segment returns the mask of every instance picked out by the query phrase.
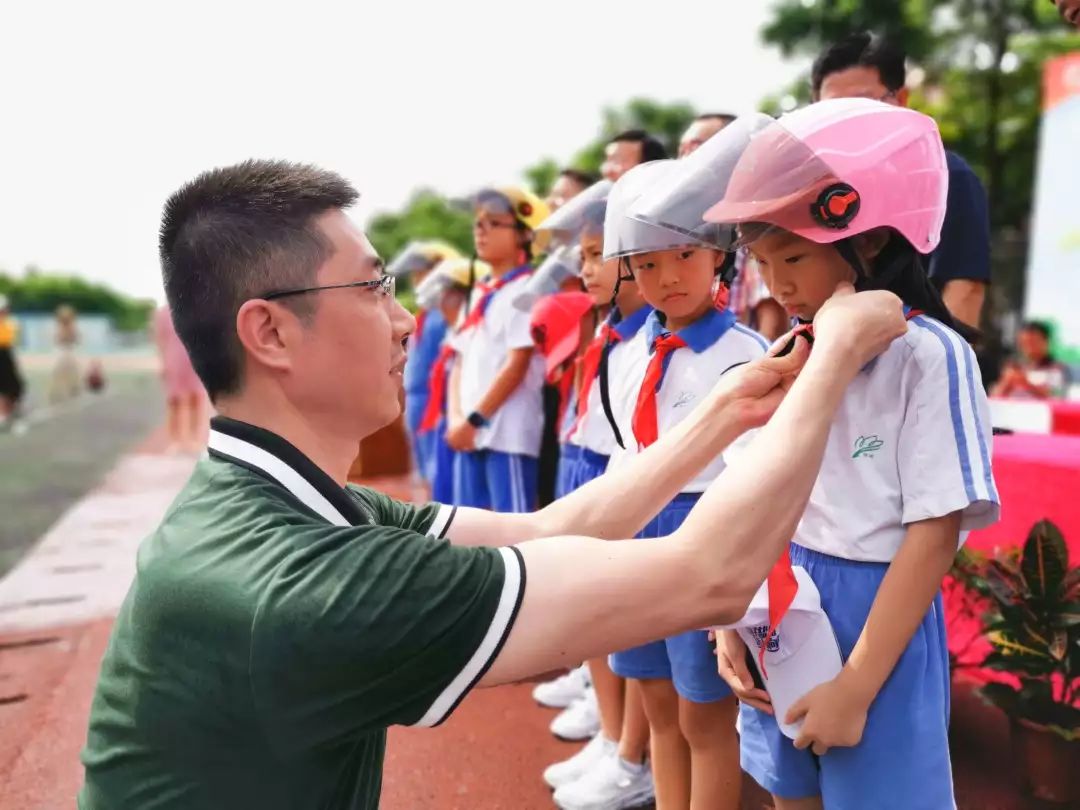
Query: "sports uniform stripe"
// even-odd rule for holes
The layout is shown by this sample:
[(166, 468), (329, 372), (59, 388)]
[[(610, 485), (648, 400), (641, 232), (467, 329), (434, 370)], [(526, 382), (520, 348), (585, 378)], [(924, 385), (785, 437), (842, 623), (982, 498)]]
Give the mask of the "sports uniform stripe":
[(982, 468), (982, 478), (986, 488), (988, 499), (995, 503), (999, 503), (999, 496), (993, 479), (991, 461), (988, 447), (980, 413), (980, 401), (977, 397), (974, 376), (974, 369), (976, 365), (976, 360), (973, 352), (969, 346), (965, 345), (964, 350), (966, 364), (968, 393), (975, 422), (975, 426)]
[(969, 456), (972, 460), (973, 478), (976, 490), (981, 492), (985, 500), (997, 503), (998, 499), (993, 480), (989, 449), (983, 429), (983, 416), (975, 381), (975, 370), (977, 362), (969, 345), (957, 332), (938, 325), (950, 340), (959, 356), (963, 358), (962, 381), (962, 409), (968, 442)]
[(961, 410), (959, 373), (955, 348), (943, 330), (931, 320), (918, 316), (911, 321), (926, 329), (936, 336), (945, 350), (948, 380), (948, 394), (952, 426), (963, 478), (966, 495), (971, 503), (981, 499), (976, 494), (967, 443), (967, 438)]
[(765, 338), (753, 330), (739, 323), (737, 323), (732, 326), (736, 331), (754, 338), (764, 351), (768, 351), (769, 345)]
[(443, 505), (440, 506), (435, 518), (427, 532), (427, 536), (439, 539), (443, 539), (457, 514), (457, 506)]
[(519, 611), (525, 588), (525, 566), (519, 550), (512, 547), (498, 548), (504, 567), (504, 581), (498, 604), (487, 631), (473, 655), (459, 673), (435, 700), (424, 715), (415, 725), (421, 727), (435, 726), (445, 720), (465, 696), (484, 675), (500, 652)]
[(524, 483), (520, 457), (512, 453), (509, 457), (510, 461), (512, 488), (512, 505), (515, 512), (520, 513), (524, 511)]
[(353, 526), (332, 503), (326, 498), (305, 478), (276, 456), (248, 442), (212, 429), (209, 434), (208, 445), (210, 449), (222, 455), (240, 460), (261, 469), (276, 480), (301, 502), (332, 524), (339, 526)]

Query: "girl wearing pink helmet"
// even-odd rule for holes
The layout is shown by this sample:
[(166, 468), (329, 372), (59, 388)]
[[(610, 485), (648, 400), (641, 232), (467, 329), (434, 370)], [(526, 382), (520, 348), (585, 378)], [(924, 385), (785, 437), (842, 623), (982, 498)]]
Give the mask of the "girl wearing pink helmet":
[[(990, 465), (990, 419), (975, 357), (926, 275), (920, 257), (936, 247), (945, 210), (948, 169), (934, 120), (916, 112), (858, 98), (817, 103), (774, 121), (763, 114), (741, 119), (684, 162), (680, 176), (655, 189), (634, 212), (639, 219), (686, 233), (708, 222), (729, 225), (730, 247), (746, 245), (758, 261), (770, 291), (794, 319), (808, 322), (840, 283), (893, 290), (911, 307), (908, 333), (863, 370), (850, 387), (832, 427), (818, 480), (790, 548), (790, 564), (805, 570), (796, 581), (786, 558), (778, 566), (767, 590), (768, 622), (757, 628), (749, 617), (742, 625), (757, 642), (752, 656), (734, 630), (719, 633), (719, 669), (740, 699), (742, 767), (775, 796), (778, 810), (813, 808), (939, 809), (955, 807), (948, 747), (949, 670), (939, 585), (967, 531), (994, 523), (1000, 510)], [(801, 649), (800, 625), (782, 618), (798, 587), (815, 591), (839, 649)], [(836, 656), (836, 670), (823, 681), (784, 685), (789, 700), (779, 701), (781, 681), (814, 667), (782, 666), (784, 658), (821, 659)]]

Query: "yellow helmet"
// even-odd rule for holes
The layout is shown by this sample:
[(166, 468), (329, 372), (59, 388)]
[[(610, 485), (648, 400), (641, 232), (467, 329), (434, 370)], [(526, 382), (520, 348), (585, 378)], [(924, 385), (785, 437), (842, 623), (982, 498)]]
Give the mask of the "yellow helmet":
[(387, 268), (387, 273), (396, 276), (402, 276), (421, 271), (431, 269), (445, 259), (457, 258), (461, 256), (460, 252), (450, 244), (440, 240), (411, 241), (394, 259)]
[(474, 260), (463, 257), (456, 257), (442, 261), (435, 267), (433, 275), (445, 277), (450, 284), (468, 288), (478, 280), (490, 275), (491, 267), (485, 262), (478, 259)]
[(531, 230), (535, 229), (550, 216), (550, 209), (546, 202), (531, 191), (521, 186), (501, 186), (485, 189), (478, 193), (474, 199), (474, 206), (479, 207), (488, 203), (494, 198), (501, 197), (509, 205), (509, 209), (505, 212), (513, 214), (520, 223)]

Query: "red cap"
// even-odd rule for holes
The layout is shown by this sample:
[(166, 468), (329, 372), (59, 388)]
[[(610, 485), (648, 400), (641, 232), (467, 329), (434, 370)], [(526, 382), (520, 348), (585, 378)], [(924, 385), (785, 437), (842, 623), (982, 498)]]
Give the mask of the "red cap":
[(580, 342), (580, 325), (582, 317), (595, 306), (592, 297), (585, 292), (564, 292), (545, 296), (534, 304), (531, 314), (530, 325), (534, 342), (545, 359), (545, 374), (550, 378), (554, 371), (573, 355)]

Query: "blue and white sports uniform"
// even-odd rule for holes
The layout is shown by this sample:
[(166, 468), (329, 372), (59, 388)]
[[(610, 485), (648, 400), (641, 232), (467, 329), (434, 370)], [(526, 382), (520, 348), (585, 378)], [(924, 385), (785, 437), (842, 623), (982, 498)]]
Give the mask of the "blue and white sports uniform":
[[(859, 637), (888, 566), (901, 546), (909, 523), (962, 512), (960, 545), (968, 532), (996, 522), (1000, 504), (991, 469), (991, 422), (975, 356), (966, 341), (949, 328), (925, 315), (909, 321), (909, 331), (863, 370), (850, 385), (831, 428), (820, 473), (792, 543), (792, 564), (803, 566), (814, 580), (846, 661)], [(781, 733), (774, 718), (745, 705), (741, 706), (741, 766), (765, 788), (786, 799), (822, 795), (825, 807), (838, 810), (873, 807), (877, 810), (941, 810), (955, 807), (948, 743), (949, 672), (942, 602), (939, 594), (871, 707), (861, 743), (853, 748), (834, 748), (821, 758), (794, 748), (792, 741)]]
[[(760, 335), (736, 323), (733, 312), (710, 310), (704, 317), (676, 333), (689, 345), (672, 353), (657, 393), (657, 435), (662, 436), (690, 414), (694, 408), (715, 386), (723, 373), (734, 366), (762, 357), (768, 345)], [(704, 630), (695, 630), (611, 655), (611, 670), (623, 677), (641, 679), (671, 679), (679, 696), (689, 701), (703, 703), (719, 701), (732, 693), (717, 672), (716, 659)], [(632, 429), (633, 411), (655, 340), (666, 331), (657, 312), (649, 316), (637, 340), (629, 344), (635, 356), (614, 399), (618, 401), (617, 419), (628, 449), (614, 451), (609, 465), (616, 466), (638, 450)], [(641, 538), (663, 537), (677, 530), (701, 494), (726, 466), (724, 457), (717, 457), (637, 536)]]
[(411, 339), (406, 363), (403, 374), (403, 385), (405, 393), (405, 423), (412, 445), (415, 467), (425, 479), (430, 481), (431, 456), (436, 445), (435, 433), (419, 434), (418, 429), (429, 398), (429, 377), (447, 332), (447, 324), (440, 311), (435, 309), (422, 312), (422, 329)]
[[(483, 428), (477, 432), (476, 451), (456, 454), (454, 461), (454, 504), (489, 509), (501, 512), (526, 512), (535, 509), (538, 489), (538, 459), (542, 437), (543, 419), (542, 391), (544, 372), (544, 359), (534, 351), (524, 379)], [(480, 323), (454, 338), (460, 366), (460, 401), (463, 414), (474, 412), (506, 361), (511, 350), (534, 347), (529, 320), (512, 303), (528, 280), (528, 267), (520, 267), (508, 274), (506, 284), (493, 293)], [(474, 308), (483, 294), (479, 289), (474, 292)]]
[[(587, 408), (581, 420), (576, 417), (577, 403), (575, 398), (568, 404), (560, 435), (566, 437), (561, 449), (558, 483), (558, 496), (562, 497), (601, 475), (606, 471), (610, 455), (617, 446), (616, 438), (602, 405), (600, 376), (599, 372), (589, 389)], [(614, 307), (605, 322), (619, 337), (607, 348), (609, 392), (615, 380), (622, 379), (632, 368), (634, 355), (631, 345), (634, 338), (639, 334), (653, 310), (646, 305), (624, 319), (618, 309)], [(622, 435), (624, 443), (633, 443), (633, 435)], [(613, 395), (611, 401), (614, 415), (615, 409)]]

